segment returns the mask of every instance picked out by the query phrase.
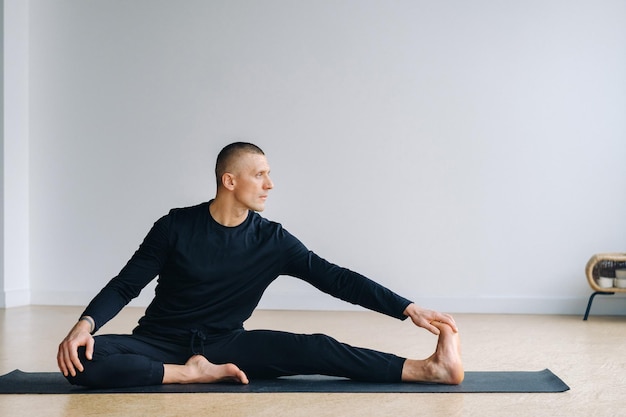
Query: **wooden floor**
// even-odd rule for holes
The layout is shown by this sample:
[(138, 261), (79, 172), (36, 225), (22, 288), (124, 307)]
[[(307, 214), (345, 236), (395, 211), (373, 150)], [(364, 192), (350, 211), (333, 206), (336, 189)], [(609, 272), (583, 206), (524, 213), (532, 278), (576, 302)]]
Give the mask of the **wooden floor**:
[[(150, 394), (82, 395), (0, 395), (0, 416), (191, 416), (327, 416), (533, 416), (626, 416), (626, 317), (609, 317), (593, 316), (585, 323), (580, 316), (512, 315), (457, 315), (463, 346), (465, 370), (538, 370), (549, 368), (572, 388), (569, 392), (554, 394)], [(370, 312), (334, 312), (258, 311), (247, 324), (247, 328), (268, 328), (307, 333), (322, 332), (349, 343), (392, 352), (403, 356), (427, 357), (434, 348), (437, 338), (407, 322), (401, 322)], [(16, 368), (25, 371), (56, 371), (56, 346), (80, 313), (81, 308), (32, 306), (0, 310), (0, 373), (4, 374)], [(140, 309), (128, 308), (103, 328), (101, 332), (116, 333), (130, 331), (141, 313)]]

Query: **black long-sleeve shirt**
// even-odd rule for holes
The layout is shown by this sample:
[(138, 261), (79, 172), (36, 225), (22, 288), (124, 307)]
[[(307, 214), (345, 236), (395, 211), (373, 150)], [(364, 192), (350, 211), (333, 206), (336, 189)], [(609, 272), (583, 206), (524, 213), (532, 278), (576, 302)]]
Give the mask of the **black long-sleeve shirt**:
[(187, 340), (191, 328), (202, 329), (206, 332), (221, 332), (242, 328), (244, 321), (249, 318), (268, 285), (280, 275), (289, 275), (303, 279), (322, 291), (341, 299), (399, 319), (407, 318), (402, 313), (411, 302), (358, 273), (330, 263), (309, 250), (279, 224), (265, 219), (255, 212), (249, 212), (247, 219), (237, 227), (225, 227), (216, 222), (209, 213), (209, 201), (195, 206), (172, 210), (155, 223), (138, 249), (118, 275), (109, 282), (91, 302), (83, 313), (94, 318), (97, 329), (111, 319), (153, 279), (158, 275), (155, 296), (134, 332), (174, 340)]

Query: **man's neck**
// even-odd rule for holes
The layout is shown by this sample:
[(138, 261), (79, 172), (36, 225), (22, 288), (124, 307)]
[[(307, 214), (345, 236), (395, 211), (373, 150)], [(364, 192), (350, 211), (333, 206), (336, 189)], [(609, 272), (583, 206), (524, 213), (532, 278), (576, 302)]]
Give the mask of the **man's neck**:
[(213, 219), (218, 223), (226, 227), (234, 227), (243, 223), (246, 219), (249, 213), (249, 209), (237, 207), (217, 197), (209, 206), (209, 212)]

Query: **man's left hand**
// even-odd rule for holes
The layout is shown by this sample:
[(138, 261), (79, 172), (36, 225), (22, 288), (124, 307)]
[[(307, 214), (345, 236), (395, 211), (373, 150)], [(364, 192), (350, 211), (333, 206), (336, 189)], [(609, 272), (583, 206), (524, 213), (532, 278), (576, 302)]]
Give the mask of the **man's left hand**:
[(435, 311), (422, 308), (413, 303), (404, 310), (404, 315), (410, 317), (414, 324), (427, 330), (436, 335), (440, 333), (439, 329), (431, 324), (433, 321), (444, 323), (450, 326), (456, 334), (459, 331), (453, 318), (451, 315), (444, 313), (440, 313)]

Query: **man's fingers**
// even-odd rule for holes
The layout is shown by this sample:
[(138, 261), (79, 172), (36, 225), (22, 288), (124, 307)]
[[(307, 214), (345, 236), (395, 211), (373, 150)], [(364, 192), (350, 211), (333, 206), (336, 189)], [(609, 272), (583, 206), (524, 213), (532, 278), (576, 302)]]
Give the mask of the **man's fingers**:
[(430, 324), (435, 327), (439, 330), (436, 334), (439, 335), (441, 331), (441, 326), (447, 326), (451, 328), (455, 333), (459, 331), (454, 326), (450, 324), (446, 321), (442, 320), (433, 320)]
[(66, 348), (62, 346), (59, 351), (58, 358), (58, 364), (60, 369), (64, 376), (69, 376), (67, 375), (76, 376), (76, 371)]
[[(83, 372), (84, 368), (78, 356), (78, 344), (67, 341), (65, 341), (60, 345), (57, 357), (58, 367), (66, 378), (69, 375), (75, 377), (77, 372)], [(93, 357), (93, 350), (94, 346), (93, 339), (87, 342), (86, 346), (86, 350), (88, 358)]]
[(96, 341), (92, 338), (91, 338), (87, 341), (85, 355), (88, 360), (92, 360), (93, 358), (93, 354), (95, 342)]
[(439, 335), (440, 334), (440, 330), (435, 326), (429, 323), (423, 327), (435, 335)]
[(71, 369), (75, 372), (72, 372), (72, 376), (75, 376), (76, 372), (74, 371), (77, 370), (81, 373), (84, 369), (83, 366), (78, 356), (77, 348), (74, 348), (70, 350), (69, 359), (70, 365), (71, 363)]
[(57, 356), (57, 363), (59, 368), (63, 375), (67, 377), (69, 372), (68, 369), (65, 364), (64, 359), (63, 352), (61, 347), (60, 345), (59, 350)]
[(440, 313), (436, 313), (432, 319), (430, 320), (431, 324), (434, 321), (440, 322), (450, 326), (455, 333), (458, 332), (458, 327), (457, 329), (456, 323), (454, 319), (450, 314)]
[(447, 320), (443, 321), (442, 319), (442, 322), (450, 326), (456, 334), (458, 331), (458, 327), (457, 329), (456, 323), (453, 317), (449, 315), (445, 315), (445, 316)]

